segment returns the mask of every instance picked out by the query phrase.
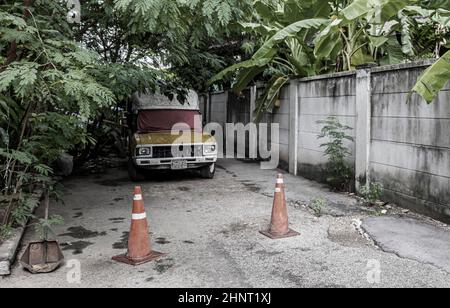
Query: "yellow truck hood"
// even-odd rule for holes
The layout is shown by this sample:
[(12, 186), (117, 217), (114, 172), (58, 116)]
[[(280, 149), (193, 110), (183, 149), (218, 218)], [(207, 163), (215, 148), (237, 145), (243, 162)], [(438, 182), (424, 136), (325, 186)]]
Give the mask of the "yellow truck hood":
[(135, 134), (135, 138), (137, 145), (167, 145), (178, 144), (209, 143), (217, 143), (214, 137), (208, 134), (204, 134), (196, 132), (190, 132), (186, 131), (179, 135), (173, 135), (169, 132), (151, 133), (139, 134)]

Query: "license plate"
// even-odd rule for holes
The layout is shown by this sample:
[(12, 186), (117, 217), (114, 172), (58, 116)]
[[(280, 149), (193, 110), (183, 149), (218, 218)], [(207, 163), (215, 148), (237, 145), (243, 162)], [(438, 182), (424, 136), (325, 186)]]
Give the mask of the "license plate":
[(179, 161), (173, 161), (171, 165), (171, 169), (174, 170), (178, 170), (187, 169), (188, 165), (187, 167), (187, 161), (181, 160)]

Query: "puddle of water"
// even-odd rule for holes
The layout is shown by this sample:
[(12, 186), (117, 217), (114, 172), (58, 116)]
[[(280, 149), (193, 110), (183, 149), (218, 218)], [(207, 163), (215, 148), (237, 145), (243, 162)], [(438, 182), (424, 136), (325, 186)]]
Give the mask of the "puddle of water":
[(156, 243), (164, 245), (166, 244), (170, 244), (171, 242), (166, 240), (166, 238), (160, 237), (161, 238), (157, 238), (155, 241)]
[(110, 218), (109, 221), (113, 222), (115, 224), (119, 224), (124, 222), (125, 220), (125, 218), (119, 217), (117, 218)]
[(252, 192), (259, 193), (262, 189), (261, 187), (256, 184), (249, 181), (241, 181), (241, 182), (246, 188)]
[(122, 235), (121, 239), (117, 242), (112, 245), (113, 249), (122, 250), (123, 250), (128, 248), (128, 244), (129, 232), (123, 232)]
[(95, 181), (95, 183), (100, 185), (102, 186), (113, 187), (117, 187), (122, 185), (125, 183), (129, 182), (129, 179), (127, 178), (122, 178), (118, 179), (108, 179), (100, 181)]
[(78, 242), (66, 243), (62, 243), (61, 246), (63, 251), (72, 251), (73, 253), (73, 255), (79, 255), (83, 253), (84, 249), (88, 247), (89, 246), (93, 245), (93, 243), (85, 241), (76, 241)]
[(175, 265), (173, 259), (169, 258), (170, 259), (165, 259), (156, 261), (156, 267), (154, 268), (159, 274), (163, 274), (166, 272)]
[(105, 236), (108, 234), (105, 232), (101, 232), (88, 230), (81, 226), (76, 226), (78, 227), (71, 227), (67, 229), (68, 233), (62, 234), (59, 236), (67, 236), (72, 237), (78, 239), (84, 239), (93, 238), (101, 236)]

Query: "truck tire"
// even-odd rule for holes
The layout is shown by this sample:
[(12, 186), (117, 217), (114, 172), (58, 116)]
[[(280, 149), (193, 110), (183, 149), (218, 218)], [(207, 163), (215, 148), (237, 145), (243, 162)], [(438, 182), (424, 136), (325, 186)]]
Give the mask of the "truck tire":
[(215, 174), (216, 168), (215, 163), (214, 163), (207, 166), (201, 168), (200, 170), (200, 174), (202, 178), (209, 179), (213, 179)]
[(146, 179), (146, 177), (142, 170), (136, 167), (132, 159), (129, 159), (128, 162), (128, 173), (131, 180), (131, 181), (136, 182), (142, 181)]

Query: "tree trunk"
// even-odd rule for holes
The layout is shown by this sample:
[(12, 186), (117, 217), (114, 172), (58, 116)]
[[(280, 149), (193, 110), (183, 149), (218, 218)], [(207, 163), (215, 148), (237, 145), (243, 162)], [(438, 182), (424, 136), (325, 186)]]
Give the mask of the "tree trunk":
[[(7, 54), (7, 59), (4, 66), (2, 70), (4, 69), (17, 59), (18, 55), (17, 54), (17, 41), (12, 41), (11, 45)], [(29, 9), (32, 5), (34, 0), (24, 0), (24, 6), (23, 19), (26, 21), (31, 15), (31, 13)]]

